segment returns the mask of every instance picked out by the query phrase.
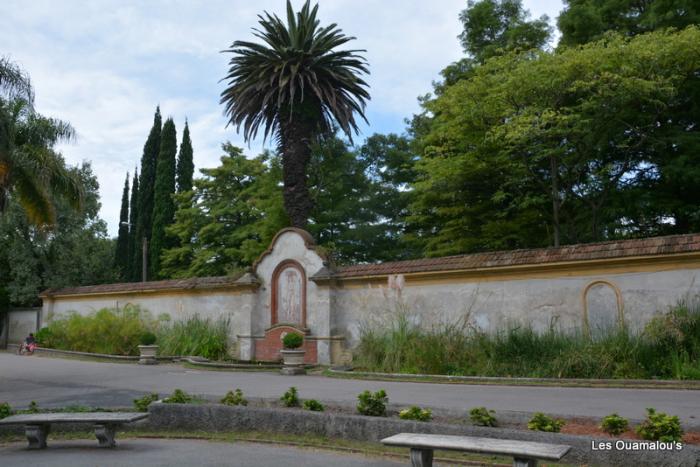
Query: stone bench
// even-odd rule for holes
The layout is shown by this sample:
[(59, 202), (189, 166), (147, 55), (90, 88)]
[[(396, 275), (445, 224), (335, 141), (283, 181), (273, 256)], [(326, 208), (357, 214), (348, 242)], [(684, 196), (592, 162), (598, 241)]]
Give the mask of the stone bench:
[(116, 447), (115, 436), (116, 429), (124, 424), (133, 422), (148, 417), (148, 413), (106, 412), (94, 412), (84, 413), (79, 412), (75, 413), (48, 413), (15, 415), (0, 420), (0, 425), (24, 425), (30, 449), (42, 449), (47, 447), (46, 439), (52, 424), (92, 424), (97, 439), (101, 447)]
[(433, 451), (437, 449), (468, 452), (481, 454), (510, 456), (514, 458), (513, 467), (535, 467), (538, 460), (559, 461), (571, 448), (571, 446), (532, 442), (475, 437), (444, 435), (401, 433), (384, 439), (380, 442), (386, 445), (410, 448), (410, 458), (413, 467), (432, 467)]

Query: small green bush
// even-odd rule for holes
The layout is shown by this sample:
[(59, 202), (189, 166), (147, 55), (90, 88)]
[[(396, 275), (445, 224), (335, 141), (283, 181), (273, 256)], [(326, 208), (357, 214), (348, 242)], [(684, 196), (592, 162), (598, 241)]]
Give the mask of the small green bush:
[(52, 347), (51, 342), (51, 332), (48, 327), (44, 327), (35, 333), (35, 339), (38, 345), (45, 347)]
[(404, 409), (399, 412), (399, 418), (406, 420), (429, 421), (432, 419), (432, 414), (431, 410), (427, 409), (422, 409), (417, 406), (411, 406), (411, 407)]
[(681, 441), (683, 435), (683, 431), (681, 427), (679, 418), (676, 416), (670, 416), (661, 412), (657, 412), (652, 408), (647, 408), (647, 417), (645, 421), (636, 428), (636, 432), (644, 439), (649, 440), (657, 440), (665, 442)]
[(140, 345), (151, 346), (149, 345), (154, 345), (157, 339), (156, 335), (149, 331), (145, 331), (140, 337)]
[(494, 410), (490, 410), (484, 407), (476, 407), (471, 409), (469, 413), (469, 417), (471, 421), (474, 425), (481, 426), (495, 427), (497, 425), (497, 421), (494, 415), (495, 411)]
[(533, 416), (527, 425), (529, 429), (534, 431), (553, 432), (559, 432), (564, 425), (565, 424), (564, 420), (558, 419), (554, 419), (540, 412), (536, 412)]
[(247, 406), (248, 402), (243, 396), (242, 390), (237, 388), (235, 391), (228, 391), (226, 395), (219, 401), (223, 404), (233, 406), (239, 406), (237, 405)]
[(193, 402), (193, 397), (180, 389), (175, 389), (172, 395), (168, 397), (163, 400), (164, 403), (174, 403), (185, 404)]
[(224, 316), (215, 320), (210, 318), (202, 318), (197, 313), (185, 319), (167, 324), (161, 323), (157, 332), (157, 339), (161, 355), (199, 356), (212, 360), (222, 360), (228, 357), (228, 345), (230, 325), (230, 318)]
[(613, 413), (603, 418), (600, 427), (603, 431), (611, 435), (616, 436), (624, 432), (628, 429), (629, 424), (627, 419), (618, 415), (617, 413)]
[(32, 400), (29, 405), (26, 413), (33, 414), (41, 412), (36, 401)]
[(0, 403), (0, 419), (2, 419), (8, 417), (12, 415), (12, 411), (11, 406), (6, 402), (2, 402), (4, 403)]
[(303, 404), (303, 408), (307, 410), (314, 411), (323, 411), (326, 409), (325, 408), (321, 403), (314, 399), (309, 399), (311, 400), (305, 400)]
[(386, 405), (388, 402), (388, 397), (385, 391), (382, 389), (372, 394), (368, 389), (357, 396), (359, 401), (357, 409), (360, 414), (370, 416), (386, 416)]
[(285, 407), (299, 407), (300, 403), (298, 397), (298, 393), (296, 387), (290, 387), (282, 396), (280, 399)]
[(296, 349), (302, 346), (303, 342), (303, 337), (301, 334), (294, 332), (288, 332), (283, 338), (282, 342), (285, 349)]
[(157, 393), (152, 393), (139, 398), (133, 400), (134, 406), (137, 411), (142, 412), (148, 412), (148, 406), (154, 401), (158, 400), (159, 396)]

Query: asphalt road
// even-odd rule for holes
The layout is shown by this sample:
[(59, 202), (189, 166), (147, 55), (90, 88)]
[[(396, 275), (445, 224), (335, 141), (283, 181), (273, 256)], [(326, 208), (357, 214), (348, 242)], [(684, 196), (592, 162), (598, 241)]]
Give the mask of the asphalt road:
[(43, 407), (57, 407), (75, 404), (97, 407), (131, 407), (132, 399), (154, 391), (164, 396), (177, 388), (213, 399), (221, 398), (227, 391), (240, 387), (247, 397), (277, 398), (291, 386), (297, 386), (301, 398), (313, 398), (331, 403), (352, 404), (363, 390), (386, 389), (391, 404), (416, 405), (453, 410), (461, 415), (474, 406), (483, 406), (500, 411), (544, 412), (558, 415), (602, 417), (615, 411), (626, 418), (644, 419), (646, 406), (677, 415), (688, 425), (700, 426), (700, 391), (659, 389), (575, 388), (470, 385), (350, 380), (312, 376), (283, 376), (269, 372), (231, 372), (188, 369), (174, 364), (147, 366), (125, 363), (107, 363), (35, 356), (20, 356), (0, 351), (0, 402), (7, 401), (14, 407), (25, 407), (33, 400)]
[(25, 443), (0, 444), (0, 462), (4, 467), (25, 466), (60, 466), (81, 467), (108, 466), (113, 467), (201, 466), (254, 467), (287, 466), (323, 467), (331, 466), (344, 467), (396, 467), (408, 465), (408, 449), (405, 461), (391, 460), (355, 454), (348, 454), (325, 451), (301, 449), (284, 446), (272, 446), (260, 444), (215, 442), (200, 440), (129, 439), (117, 440), (118, 446), (114, 449), (99, 448), (94, 440), (68, 441), (49, 439), (48, 449), (31, 451), (27, 450)]

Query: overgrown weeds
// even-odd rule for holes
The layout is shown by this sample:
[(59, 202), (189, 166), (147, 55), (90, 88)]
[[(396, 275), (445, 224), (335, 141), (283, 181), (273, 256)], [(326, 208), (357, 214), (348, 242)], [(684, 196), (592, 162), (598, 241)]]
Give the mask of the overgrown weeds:
[(371, 371), (417, 374), (439, 374), (473, 376), (549, 377), (554, 378), (635, 378), (700, 379), (700, 307), (681, 304), (651, 320), (642, 332), (632, 332), (626, 328), (615, 329), (593, 339), (580, 332), (563, 332), (553, 325), (544, 332), (538, 332), (529, 326), (514, 326), (496, 333), (484, 333), (466, 320), (455, 324), (442, 324), (426, 329), (413, 324), (406, 313), (396, 313), (389, 325), (364, 327), (355, 357), (356, 366)]

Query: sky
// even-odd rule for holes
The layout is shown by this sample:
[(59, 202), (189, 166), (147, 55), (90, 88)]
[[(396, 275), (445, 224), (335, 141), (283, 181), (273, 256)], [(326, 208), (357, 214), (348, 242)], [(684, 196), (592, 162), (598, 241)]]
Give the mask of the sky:
[[(230, 54), (220, 53), (236, 40), (253, 40), (252, 31), (262, 10), (284, 15), (284, 0), (132, 1), (4, 0), (0, 22), (0, 55), (10, 58), (30, 74), (35, 89), (37, 110), (42, 114), (70, 122), (77, 131), (76, 140), (58, 147), (69, 165), (90, 161), (99, 181), (102, 206), (100, 215), (107, 223), (110, 236), (116, 235), (123, 184), (127, 171), (132, 174), (139, 161), (158, 104), (164, 117), (173, 117), (178, 131), (178, 145), (185, 118), (189, 123), (194, 150), (195, 169), (218, 166), (222, 143), (229, 141), (255, 156), (263, 147), (262, 139), (246, 144), (233, 127), (227, 125), (219, 100)], [(419, 111), (417, 97), (429, 93), (442, 68), (464, 56), (457, 37), (463, 29), (457, 16), (466, 6), (466, 0), (321, 0), (319, 10), (321, 25), (336, 22), (345, 34), (358, 38), (346, 46), (365, 50), (371, 74), (366, 78), (372, 96), (366, 110), (369, 125), (363, 125), (356, 142), (376, 133), (404, 133), (406, 119)], [(554, 21), (562, 7), (561, 0), (524, 0), (524, 5), (536, 18), (545, 13)], [(293, 0), (298, 9), (303, 1)]]

